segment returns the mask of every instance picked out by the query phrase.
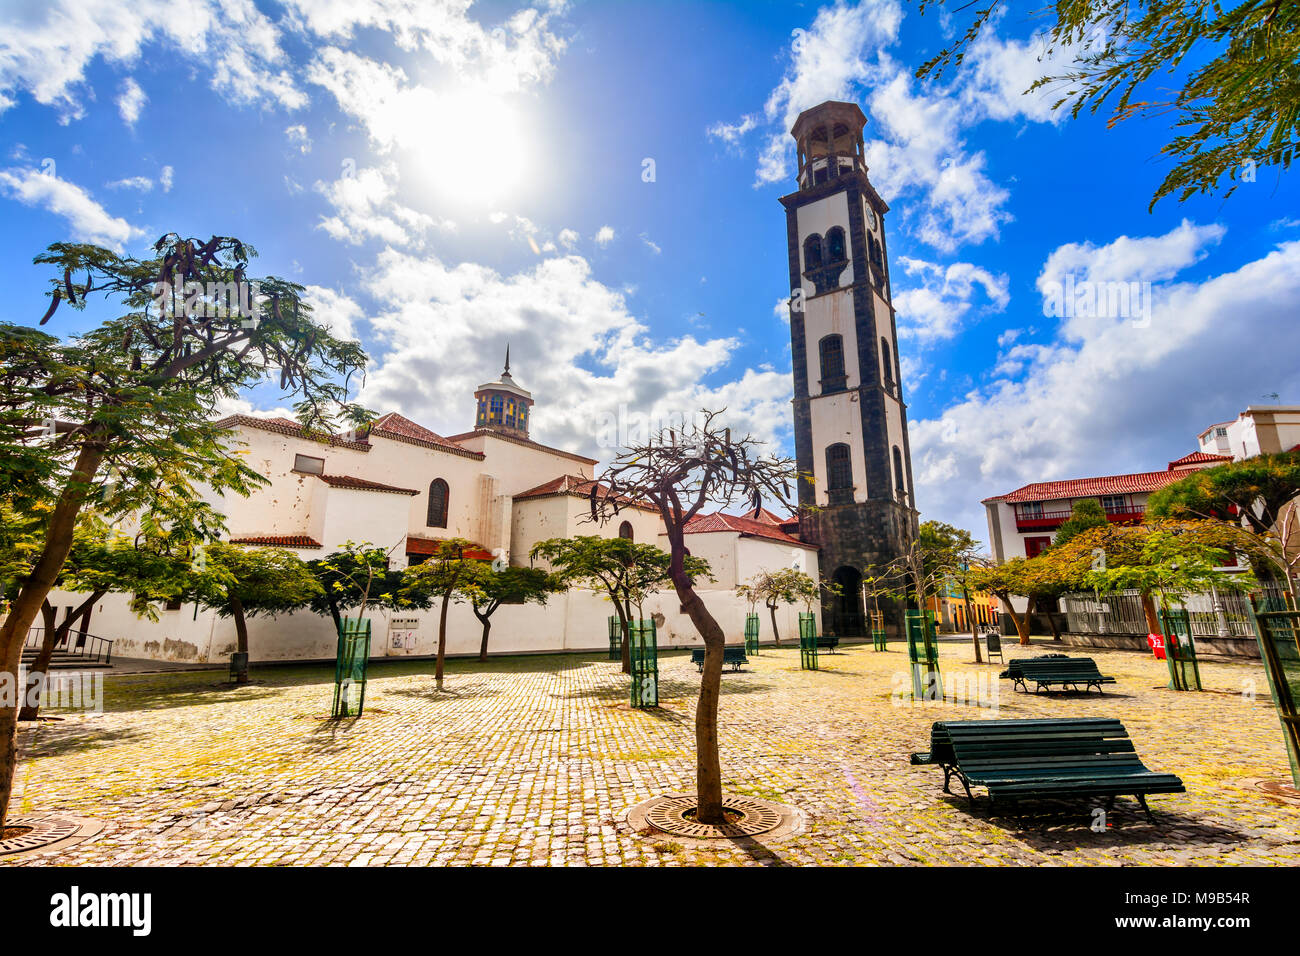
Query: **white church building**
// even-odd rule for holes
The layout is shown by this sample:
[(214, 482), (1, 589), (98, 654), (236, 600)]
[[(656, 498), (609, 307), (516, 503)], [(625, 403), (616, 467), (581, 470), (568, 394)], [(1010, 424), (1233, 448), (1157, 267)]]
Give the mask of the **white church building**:
[[(443, 538), (466, 538), (477, 546), (471, 557), (527, 566), (532, 546), (544, 539), (580, 535), (622, 536), (668, 548), (661, 519), (651, 507), (627, 507), (609, 524), (592, 523), (587, 500), (598, 461), (539, 443), (528, 436), (532, 396), (512, 379), (508, 353), (503, 373), (476, 391), (477, 411), (473, 430), (444, 437), (393, 411), (377, 419), (367, 432), (321, 439), (291, 420), (237, 415), (225, 419), (236, 452), (269, 482), (247, 498), (231, 496), (218, 500), (232, 544), (289, 549), (305, 560), (329, 556), (348, 542), (367, 543), (391, 553), (390, 567), (401, 568), (425, 559)], [(729, 642), (741, 642), (748, 605), (734, 589), (760, 570), (797, 566), (817, 577), (817, 549), (789, 533), (795, 526), (763, 510), (758, 515), (702, 514), (688, 530), (691, 553), (708, 561), (715, 577), (701, 588), (708, 607), (724, 628)], [(233, 621), (189, 603), (162, 610), (156, 623), (138, 618), (128, 609), (126, 595), (109, 595), (75, 628), (112, 640), (114, 656), (188, 662), (225, 662), (237, 646)], [(546, 605), (502, 606), (493, 617), (491, 654), (607, 650), (607, 618), (615, 610), (601, 594), (576, 589), (551, 596)], [(333, 659), (337, 638), (330, 618), (306, 611), (248, 619), (251, 661)], [(439, 607), (430, 610), (391, 613), (371, 608), (373, 657), (436, 654)], [(657, 619), (660, 648), (702, 644), (670, 586), (646, 602), (645, 613)], [(466, 604), (456, 604), (449, 613), (448, 655), (477, 654), (481, 627)], [(797, 636), (797, 605), (778, 612), (783, 640)], [(57, 592), (50, 595), (62, 618), (82, 601), (79, 595)], [(771, 640), (766, 613), (761, 614), (763, 641)]]

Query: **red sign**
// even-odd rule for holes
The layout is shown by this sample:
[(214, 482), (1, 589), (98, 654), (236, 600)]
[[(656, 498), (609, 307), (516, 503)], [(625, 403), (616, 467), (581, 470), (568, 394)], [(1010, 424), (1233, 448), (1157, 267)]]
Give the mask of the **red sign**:
[(1148, 644), (1157, 660), (1165, 660), (1166, 658), (1164, 639), (1164, 635), (1153, 633), (1149, 633), (1147, 638)]

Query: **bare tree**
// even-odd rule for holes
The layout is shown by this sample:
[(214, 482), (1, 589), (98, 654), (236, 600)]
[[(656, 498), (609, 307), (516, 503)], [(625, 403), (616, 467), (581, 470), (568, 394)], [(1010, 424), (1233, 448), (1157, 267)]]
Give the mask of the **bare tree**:
[(725, 640), (723, 630), (696, 591), (687, 563), (689, 553), (684, 536), (686, 526), (708, 506), (722, 507), (739, 502), (756, 512), (768, 498), (790, 508), (791, 484), (797, 476), (792, 459), (759, 453), (763, 443), (747, 435), (738, 439), (720, 422), (721, 412), (703, 410), (701, 422), (678, 429), (664, 429), (643, 444), (626, 450), (615, 459), (598, 484), (593, 485), (590, 498), (592, 519), (608, 520), (633, 501), (654, 505), (664, 523), (670, 547), (669, 575), (682, 607), (705, 642), (705, 656), (696, 716), (698, 822), (718, 825), (725, 824), (717, 733), (717, 718)]

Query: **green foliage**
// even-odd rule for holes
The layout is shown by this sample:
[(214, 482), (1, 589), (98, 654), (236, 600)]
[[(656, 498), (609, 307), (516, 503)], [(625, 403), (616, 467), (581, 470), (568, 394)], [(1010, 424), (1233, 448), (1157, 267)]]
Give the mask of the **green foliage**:
[(187, 596), (225, 617), (265, 615), (272, 616), (301, 608), (321, 593), (321, 586), (305, 563), (291, 551), (273, 548), (247, 548), (223, 542), (213, 542), (203, 547), (192, 562), (187, 584)]
[(457, 589), (459, 595), (470, 604), (473, 611), (480, 620), (488, 619), (502, 604), (546, 603), (550, 594), (564, 590), (564, 584), (558, 577), (538, 568), (509, 566), (496, 570), (490, 562), (476, 562)]
[(1300, 494), (1300, 451), (1277, 454), (1267, 454), (1196, 471), (1152, 494), (1147, 503), (1147, 515), (1174, 518), (1213, 518), (1225, 520), (1241, 517), (1258, 533), (1264, 533), (1278, 521), (1285, 506)]
[[(770, 610), (774, 610), (780, 606), (801, 603), (809, 610), (820, 597), (820, 589), (818, 581), (803, 571), (796, 568), (788, 567), (770, 571), (761, 571), (736, 590), (753, 603), (762, 602)], [(837, 591), (838, 586), (828, 585)]]
[[(1063, 90), (1053, 108), (1067, 107), (1075, 119), (1085, 109), (1093, 113), (1112, 102), (1111, 124), (1132, 116), (1172, 118), (1172, 128), (1179, 131), (1160, 151), (1176, 163), (1156, 192), (1150, 205), (1175, 192), (1182, 201), (1197, 193), (1216, 192), (1225, 176), (1231, 183), (1223, 194), (1230, 196), (1239, 180), (1252, 181), (1258, 168), (1290, 166), (1300, 130), (1300, 5), (1274, 0), (1247, 0), (1229, 5), (1171, 1), (1136, 4), (1115, 0), (1073, 0), (1048, 7), (1056, 17), (1048, 32), (1048, 51), (1074, 55), (1057, 73), (1039, 78), (1029, 89), (1051, 88)], [(1000, 16), (1001, 0), (981, 0), (960, 38), (917, 69), (917, 77), (940, 76), (948, 66), (960, 64), (980, 33)], [(922, 12), (946, 0), (919, 0)]]
[(1086, 498), (1075, 501), (1071, 510), (1071, 517), (1061, 524), (1053, 538), (1053, 547), (1061, 547), (1082, 532), (1094, 527), (1105, 526), (1108, 522), (1105, 511), (1100, 502), (1092, 498)]
[(311, 610), (318, 614), (331, 616), (338, 627), (346, 613), (355, 609), (358, 617), (364, 616), (367, 607), (378, 607), (390, 610), (429, 608), (431, 601), (430, 596), (406, 587), (403, 572), (390, 568), (390, 554), (366, 542), (358, 543), (348, 540), (340, 551), (323, 558), (307, 562), (307, 566), (321, 587), (321, 592), (310, 600)]
[[(670, 585), (671, 555), (653, 545), (638, 543), (621, 537), (576, 536), (569, 538), (553, 538), (536, 543), (530, 556), (548, 561), (560, 581), (569, 586), (580, 586), (603, 592), (619, 607), (620, 618), (627, 603), (640, 608), (647, 597)], [(683, 566), (692, 578), (711, 580), (709, 564), (702, 559), (686, 555)]]
[(1170, 600), (1181, 600), (1190, 594), (1207, 592), (1212, 586), (1221, 591), (1247, 591), (1258, 585), (1253, 576), (1248, 574), (1227, 574), (1219, 566), (1227, 556), (1226, 551), (1208, 545), (1194, 535), (1180, 534), (1171, 528), (1155, 528), (1143, 535), (1139, 552), (1124, 564), (1109, 564), (1104, 568), (1087, 571), (1084, 576), (1085, 585), (1101, 592), (1135, 588), (1143, 594), (1159, 594), (1166, 607)]
[(407, 568), (402, 572), (398, 598), (409, 606), (424, 606), (435, 597), (441, 596), (445, 601), (450, 598), (465, 579), (480, 562), (466, 557), (466, 553), (475, 549), (476, 545), (468, 539), (453, 537), (439, 541), (435, 553), (422, 563)]

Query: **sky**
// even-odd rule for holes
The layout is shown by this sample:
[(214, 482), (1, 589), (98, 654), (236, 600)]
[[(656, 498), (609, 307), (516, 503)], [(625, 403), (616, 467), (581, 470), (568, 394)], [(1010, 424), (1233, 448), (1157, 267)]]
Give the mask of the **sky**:
[[(1044, 52), (1044, 22), (1019, 11), (999, 18), (955, 71), (921, 82), (914, 69), (951, 41), (964, 20), (902, 0), (828, 4), (414, 0), (43, 0), (0, 1), (0, 320), (33, 325), (46, 310), (46, 277), (31, 261), (50, 241), (89, 241), (141, 256), (161, 234), (238, 236), (258, 249), (257, 271), (303, 283), (319, 320), (364, 344), (372, 360), (356, 398), (377, 412), (397, 411), (444, 435), (472, 428), (474, 388), (498, 375), (508, 343), (515, 379), (534, 394), (533, 438), (608, 461), (620, 442), (659, 424), (723, 406), (732, 425), (793, 454), (785, 217), (777, 198), (794, 190), (792, 122), (800, 111), (831, 98), (863, 106), (869, 178), (891, 208), (885, 219), (918, 506), (923, 515), (987, 534), (981, 499), (1041, 480), (1155, 470), (1195, 448), (1196, 433), (1255, 404), (1300, 403), (1300, 176), (1261, 169), (1233, 193), (1147, 205), (1168, 170), (1169, 117), (1107, 125), (1105, 114), (1071, 119), (1028, 85), (1076, 51)], [(1129, 308), (1062, 307), (1060, 289), (1097, 289), (1137, 283)], [(229, 404), (231, 411), (284, 414), (289, 402), (268, 384)], [(71, 335), (94, 320), (95, 310), (60, 310), (47, 329)]]

